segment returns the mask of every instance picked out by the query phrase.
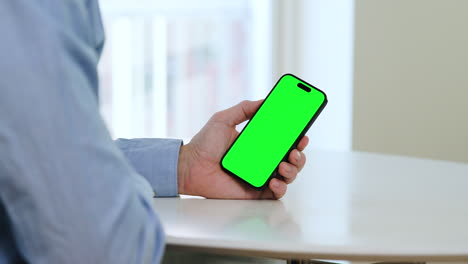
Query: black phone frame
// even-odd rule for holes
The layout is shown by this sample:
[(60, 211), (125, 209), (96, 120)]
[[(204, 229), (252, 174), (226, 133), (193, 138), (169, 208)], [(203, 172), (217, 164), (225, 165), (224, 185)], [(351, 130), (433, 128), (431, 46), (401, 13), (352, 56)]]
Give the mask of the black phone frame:
[[(277, 178), (281, 179), (284, 177), (279, 174), (278, 170), (279, 164), (283, 161), (287, 161), (289, 155), (292, 150), (296, 148), (299, 142), (307, 132), (328, 103), (328, 101), (326, 93), (291, 73), (286, 73), (281, 76), (275, 84), (264, 100), (255, 113), (250, 119), (247, 123), (234, 141), (231, 145), (226, 151), (220, 160), (219, 164), (222, 170), (227, 174), (247, 185), (259, 191), (263, 190), (268, 185), (272, 178)], [(222, 162), (224, 158), (249, 124), (251, 120), (252, 120), (268, 98), (281, 80), (283, 78), (288, 75), (289, 75), (321, 92), (324, 96), (324, 101), (309, 121), (300, 134), (293, 143), (283, 158), (278, 164), (269, 177), (262, 186), (257, 187), (248, 182), (234, 173), (230, 171), (223, 166)]]

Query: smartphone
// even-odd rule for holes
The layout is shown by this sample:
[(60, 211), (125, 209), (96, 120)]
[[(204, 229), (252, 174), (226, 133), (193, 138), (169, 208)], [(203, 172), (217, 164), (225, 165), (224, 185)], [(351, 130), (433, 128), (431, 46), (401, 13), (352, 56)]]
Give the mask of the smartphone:
[(221, 167), (226, 173), (247, 183), (256, 189), (263, 189), (273, 177), (281, 177), (278, 173), (278, 167), (281, 161), (286, 160), (291, 150), (293, 150), (327, 104), (327, 98), (325, 93), (312, 85), (291, 74), (285, 74), (278, 81), (259, 108), (224, 155), (220, 162)]

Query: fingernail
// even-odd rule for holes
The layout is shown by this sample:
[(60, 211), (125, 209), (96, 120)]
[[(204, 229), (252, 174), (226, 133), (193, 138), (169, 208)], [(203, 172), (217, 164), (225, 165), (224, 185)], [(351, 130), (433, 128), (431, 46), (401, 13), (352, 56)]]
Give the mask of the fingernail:
[(297, 158), (296, 158), (298, 162), (301, 158), (301, 155), (299, 151), (295, 152), (298, 154), (296, 154)]

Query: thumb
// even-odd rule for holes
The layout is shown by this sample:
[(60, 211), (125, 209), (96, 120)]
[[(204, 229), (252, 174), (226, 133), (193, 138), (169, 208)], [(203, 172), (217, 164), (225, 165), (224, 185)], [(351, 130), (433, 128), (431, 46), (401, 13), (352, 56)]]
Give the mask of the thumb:
[(246, 100), (232, 107), (217, 113), (213, 117), (215, 120), (223, 122), (231, 126), (235, 126), (251, 118), (264, 100), (255, 101), (250, 101)]

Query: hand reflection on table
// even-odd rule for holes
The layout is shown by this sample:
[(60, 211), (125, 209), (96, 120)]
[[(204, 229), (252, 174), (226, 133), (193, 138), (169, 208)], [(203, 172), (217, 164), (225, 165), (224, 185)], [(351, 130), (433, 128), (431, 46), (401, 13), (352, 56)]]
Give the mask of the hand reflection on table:
[(237, 200), (222, 200), (202, 199), (194, 197), (185, 197), (177, 200), (177, 205), (178, 209), (177, 213), (178, 225), (183, 227), (183, 221), (189, 221), (191, 227), (197, 227), (198, 231), (215, 236), (220, 235), (234, 239), (249, 236), (256, 240), (263, 240), (296, 238), (301, 234), (299, 226), (294, 220), (292, 216), (286, 209), (281, 200), (257, 200), (253, 201)]

